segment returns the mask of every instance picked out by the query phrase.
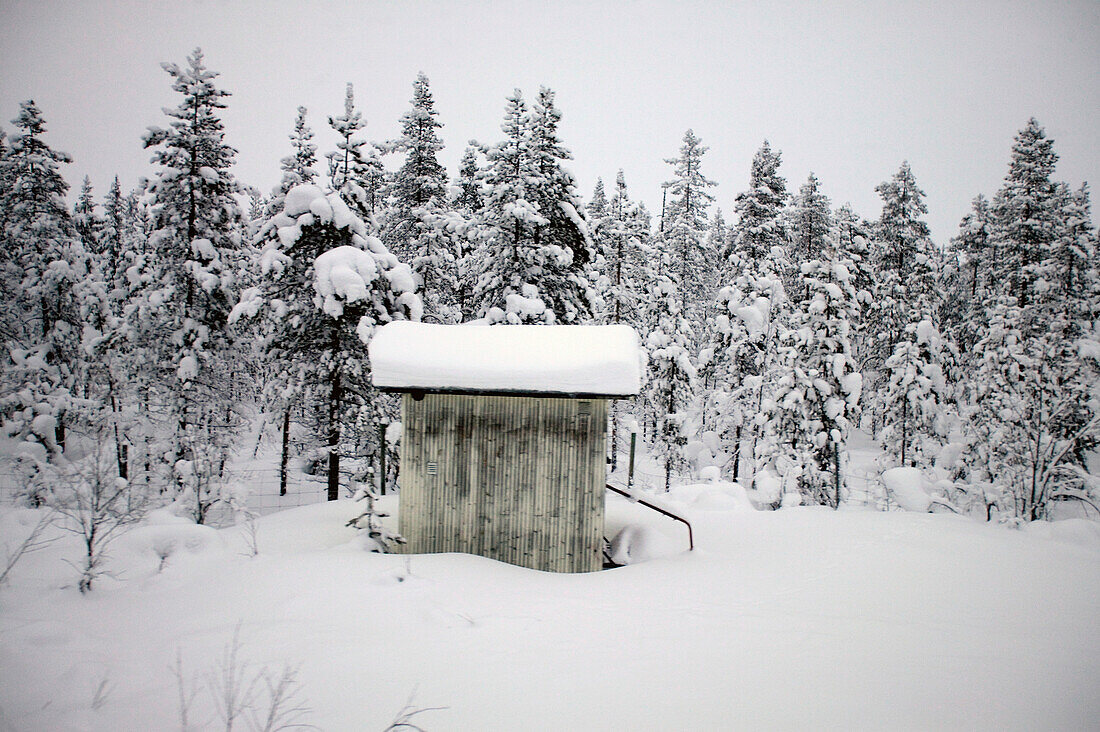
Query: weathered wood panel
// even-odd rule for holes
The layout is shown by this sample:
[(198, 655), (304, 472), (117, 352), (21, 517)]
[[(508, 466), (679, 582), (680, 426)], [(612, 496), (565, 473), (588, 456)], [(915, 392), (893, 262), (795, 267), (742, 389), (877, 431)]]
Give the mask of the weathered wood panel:
[(459, 551), (473, 553), (535, 569), (563, 572), (594, 571), (602, 566), (606, 425), (607, 401), (600, 399), (584, 399), (428, 394), (418, 401), (406, 394), (403, 400), (403, 417), (400, 530), (407, 540), (406, 551), (414, 553)]

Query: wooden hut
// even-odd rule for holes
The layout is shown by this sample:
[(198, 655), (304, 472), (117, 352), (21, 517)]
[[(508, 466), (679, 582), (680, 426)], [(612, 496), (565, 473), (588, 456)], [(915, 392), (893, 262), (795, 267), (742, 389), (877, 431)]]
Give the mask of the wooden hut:
[(606, 474), (606, 429), (609, 400), (638, 394), (643, 366), (636, 334), (627, 326), (520, 326), (442, 325), (396, 322), (380, 327), (369, 346), (374, 386), (403, 394), (399, 526), (409, 553), (467, 552), (534, 569), (561, 572), (593, 571), (601, 568)]

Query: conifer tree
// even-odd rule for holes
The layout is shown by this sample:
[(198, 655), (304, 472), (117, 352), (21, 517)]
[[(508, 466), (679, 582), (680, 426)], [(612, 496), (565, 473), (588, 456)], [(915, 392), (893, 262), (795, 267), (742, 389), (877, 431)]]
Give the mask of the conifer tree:
[(964, 291), (968, 292), (970, 302), (978, 299), (980, 295), (992, 292), (992, 287), (990, 282), (993, 268), (997, 265), (998, 259), (993, 239), (993, 218), (990, 202), (980, 194), (973, 199), (971, 211), (966, 214), (960, 224), (959, 234), (953, 242), (954, 249), (965, 256), (965, 268)]
[[(12, 172), (9, 159), (10, 149), (7, 138), (7, 132), (0, 127), (0, 201), (5, 200), (10, 194), (13, 185)], [(7, 228), (7, 211), (0, 211), (0, 243), (5, 239)]]
[(283, 174), (279, 189), (284, 194), (297, 185), (313, 183), (317, 176), (316, 172), (313, 168), (317, 161), (316, 152), (317, 146), (312, 142), (313, 132), (306, 122), (307, 108), (299, 105), (293, 131), (289, 136), (292, 148), (292, 153), (280, 161)]
[(596, 310), (587, 268), (591, 258), (589, 237), (572, 176), (560, 164), (571, 157), (557, 137), (557, 123), (560, 115), (553, 103), (553, 93), (544, 88), (530, 112), (518, 89), (509, 97), (502, 129), (506, 138), (489, 149), (481, 187), (486, 196), (484, 206), (475, 216), (474, 231), (480, 243), (472, 261), (478, 276), (474, 291), (477, 315), (496, 323), (577, 323), (590, 319)]
[(597, 222), (609, 215), (609, 205), (602, 177), (598, 177), (593, 193), (592, 198), (586, 207), (588, 214), (590, 225), (590, 232), (595, 239), (597, 228)]
[(603, 322), (608, 318), (607, 309), (612, 307), (608, 297), (611, 286), (611, 264), (608, 260), (612, 223), (606, 191), (601, 177), (597, 179), (592, 198), (586, 206), (588, 230), (592, 246), (591, 276), (595, 290), (603, 307), (595, 316), (596, 321)]
[(1100, 441), (1100, 421), (1094, 400), (1081, 398), (1095, 389), (1100, 369), (1096, 355), (1100, 339), (1095, 332), (1082, 337), (1071, 351), (1067, 349), (1061, 322), (1049, 332), (1026, 334), (1033, 329), (1033, 312), (1019, 306), (1016, 298), (1005, 294), (987, 310), (988, 325), (974, 350), (981, 355), (971, 387), (975, 406), (969, 420), (972, 439), (970, 482), (1006, 514), (1027, 520), (1046, 518), (1051, 501), (1057, 497), (1097, 498), (1083, 464), (1083, 455)]
[(838, 246), (826, 241), (822, 259), (814, 259), (801, 265), (804, 288), (809, 294), (792, 315), (792, 321), (782, 337), (781, 356), (784, 367), (773, 399), (769, 403), (769, 427), (776, 432), (777, 444), (788, 465), (794, 467), (803, 502), (838, 507), (841, 500), (842, 470), (848, 432), (858, 422), (858, 407), (862, 386), (862, 377), (853, 358), (851, 343), (852, 323), (859, 310), (854, 264)]
[(5, 212), (5, 245), (0, 257), (6, 299), (1, 307), (5, 329), (3, 377), (0, 381), (0, 408), (6, 434), (43, 446), (51, 459), (65, 449), (67, 424), (77, 418), (73, 413), (92, 406), (79, 398), (88, 391), (88, 367), (85, 348), (86, 339), (94, 340), (101, 310), (99, 279), (92, 260), (80, 242), (65, 200), (68, 187), (59, 169), (72, 158), (51, 148), (44, 140), (46, 124), (33, 99), (21, 104), (19, 116), (13, 122), (18, 132), (2, 162), (2, 176), (10, 184), (0, 205)]
[(649, 357), (649, 374), (646, 386), (646, 400), (653, 411), (655, 422), (653, 449), (661, 461), (664, 472), (664, 489), (669, 491), (673, 474), (682, 473), (687, 464), (686, 449), (688, 438), (688, 412), (694, 388), (695, 369), (690, 359), (690, 328), (680, 308), (681, 297), (677, 290), (676, 271), (669, 260), (671, 256), (667, 251), (660, 255), (664, 261), (664, 272), (657, 277), (652, 292), (656, 321), (646, 340)]
[(449, 198), (451, 211), (446, 221), (439, 221), (451, 236), (455, 259), (456, 275), (454, 301), (460, 323), (475, 317), (476, 308), (474, 292), (478, 276), (475, 252), (478, 230), (477, 226), (478, 216), (484, 206), (484, 202), (481, 190), (482, 168), (480, 160), (484, 151), (472, 140), (464, 153), (453, 189), (455, 193)]
[(608, 282), (604, 295), (605, 322), (629, 324), (642, 331), (646, 289), (652, 282), (647, 275), (645, 263), (648, 256), (649, 221), (643, 205), (634, 203), (630, 198), (624, 174), (621, 169), (617, 174), (612, 196), (607, 205), (607, 213), (600, 226), (598, 240)]
[(442, 197), (446, 183), (446, 173), (436, 156), (444, 148), (437, 131), (442, 127), (435, 108), (427, 77), (421, 71), (413, 84), (412, 108), (401, 118), (402, 135), (393, 145), (393, 150), (405, 153), (405, 159), (394, 180), (392, 190), (396, 208), (407, 216), (412, 211)]
[(137, 261), (138, 253), (133, 248), (137, 238), (133, 229), (134, 223), (127, 214), (127, 202), (121, 191), (119, 179), (116, 175), (104, 201), (104, 213), (99, 239), (98, 268), (102, 277), (107, 325), (102, 339), (95, 345), (94, 360), (97, 381), (100, 385), (103, 412), (109, 415), (109, 430), (113, 438), (118, 477), (131, 480), (131, 446), (135, 437), (142, 432), (142, 426), (137, 423), (137, 413), (134, 407), (136, 394), (132, 387), (132, 364), (125, 332), (126, 326), (124, 316), (131, 288), (126, 275), (130, 265)]
[[(786, 251), (790, 233), (783, 214), (787, 197), (785, 180), (779, 174), (780, 155), (765, 141), (752, 162), (749, 189), (736, 196), (737, 221), (733, 224), (722, 260), (724, 283), (716, 298), (716, 332), (711, 350), (714, 389), (703, 408), (714, 414), (710, 422), (718, 434), (723, 453), (730, 456), (733, 477), (739, 477), (742, 459), (747, 459), (754, 481), (757, 466), (761, 467), (770, 459), (765, 430), (765, 403), (770, 397), (779, 374), (779, 339), (785, 327), (788, 304), (782, 277), (788, 266)], [(742, 455), (742, 445), (747, 441), (748, 452)]]
[(712, 281), (713, 264), (708, 260), (706, 247), (708, 226), (707, 211), (714, 197), (707, 189), (717, 184), (704, 176), (701, 169), (703, 156), (708, 150), (690, 128), (685, 133), (678, 157), (665, 160), (674, 167), (674, 175), (667, 185), (668, 200), (662, 245), (674, 253), (668, 263), (675, 271), (681, 311), (691, 331), (689, 338), (690, 347), (693, 352), (702, 333), (700, 308), (710, 297), (709, 285)]
[(104, 210), (103, 227), (100, 240), (101, 264), (105, 280), (114, 294), (121, 283), (120, 278), (125, 269), (123, 255), (123, 238), (127, 223), (125, 219), (125, 202), (121, 192), (121, 187), (118, 177), (115, 176), (104, 202)]
[[(326, 195), (316, 186), (306, 184), (291, 189), (284, 201), (284, 210), (269, 221), (259, 235), (264, 247), (259, 259), (258, 286), (245, 290), (230, 316), (231, 323), (243, 318), (257, 320), (264, 358), (272, 373), (265, 386), (267, 399), (284, 407), (296, 401), (312, 412), (310, 423), (326, 456), (329, 501), (338, 498), (341, 443), (351, 425), (365, 415), (374, 436), (382, 410), (380, 396), (370, 385), (366, 345), (376, 326), (396, 319), (420, 320), (422, 309), (409, 267), (400, 263), (377, 238), (369, 235), (367, 225), (352, 212), (337, 192)], [(281, 469), (285, 482), (286, 462)]]
[(811, 172), (793, 200), (790, 212), (790, 226), (791, 234), (790, 257), (792, 262), (791, 277), (787, 289), (793, 300), (800, 301), (810, 296), (810, 292), (799, 268), (803, 263), (820, 259), (833, 229), (833, 220), (830, 201), (820, 190), (820, 184), (816, 176)]
[(460, 192), (455, 202), (458, 210), (472, 214), (482, 209), (483, 204), (479, 183), (481, 167), (479, 161), (480, 150), (476, 144), (471, 143), (466, 149), (460, 164), (458, 176), (455, 182)]
[(1027, 521), (1045, 517), (1054, 497), (1088, 497), (1089, 485), (1083, 456), (1100, 441), (1100, 419), (1095, 401), (1095, 385), (1100, 377), (1100, 336), (1095, 325), (1097, 294), (1095, 249), (1086, 188), (1072, 195), (1066, 185), (1051, 180), (1057, 156), (1043, 129), (1033, 117), (1015, 138), (1005, 184), (993, 199), (990, 243), (990, 291), (984, 294), (984, 315), (976, 322), (974, 360), (966, 390), (973, 400), (966, 424), (971, 438), (971, 482), (984, 489), (1000, 509)]
[(845, 203), (834, 213), (835, 227), (835, 239), (838, 259), (851, 262), (852, 280), (860, 307), (855, 323), (857, 331), (865, 320), (864, 313), (871, 301), (875, 278), (873, 263), (871, 259), (870, 234), (871, 226), (861, 220), (849, 204)]
[(884, 425), (880, 437), (887, 454), (900, 466), (931, 467), (946, 440), (948, 427), (948, 407), (951, 397), (945, 366), (949, 358), (948, 348), (931, 319), (923, 318), (909, 323), (884, 366), (885, 381), (877, 398)]
[(206, 68), (202, 51), (196, 48), (183, 68), (171, 62), (161, 65), (172, 79), (172, 89), (183, 96), (177, 107), (164, 110), (170, 121), (168, 129), (151, 127), (145, 137), (145, 146), (155, 150), (152, 160), (159, 168), (146, 188), (153, 231), (148, 242), (149, 254), (140, 263), (142, 288), (133, 299), (128, 314), (136, 348), (134, 363), (146, 381), (145, 390), (153, 397), (150, 406), (167, 424), (173, 481), (196, 521), (201, 523), (219, 497), (221, 473), (236, 430), (237, 417), (231, 407), (236, 370), (225, 328), (227, 315), (235, 300), (245, 219), (235, 197), (247, 193), (230, 172), (236, 151), (224, 142), (224, 129), (219, 114), (229, 93), (215, 86), (216, 73)]
[[(602, 179), (598, 180), (588, 211), (596, 265), (598, 269), (598, 284), (604, 308), (599, 319), (601, 323), (628, 324), (641, 331), (643, 327), (643, 311), (646, 306), (646, 291), (648, 280), (645, 264), (648, 223), (644, 218), (644, 212), (629, 199), (624, 174), (619, 170), (611, 200), (607, 199)], [(610, 406), (611, 442), (611, 469), (615, 470), (618, 463), (618, 446), (623, 405), (616, 402)]]
[(349, 207), (368, 224), (372, 231), (377, 231), (377, 223), (374, 218), (381, 208), (385, 173), (376, 150), (356, 135), (366, 126), (361, 113), (355, 109), (353, 84), (347, 83), (343, 115), (328, 118), (329, 124), (340, 138), (336, 150), (328, 153), (329, 173), (332, 188), (339, 193)]
[[(726, 270), (722, 281), (729, 281), (740, 272), (740, 268), (748, 264), (755, 265), (765, 260), (770, 253), (777, 264), (786, 264), (785, 257), (773, 251), (776, 247), (787, 248), (790, 238), (789, 222), (782, 215), (789, 198), (786, 188), (786, 180), (777, 172), (781, 162), (781, 153), (772, 150), (767, 139), (754, 156), (751, 167), (749, 189), (736, 196), (735, 212), (736, 221), (731, 227), (729, 240), (723, 256)], [(777, 270), (776, 275), (784, 274)]]
[(997, 221), (994, 244), (1001, 253), (994, 265), (999, 280), (1007, 285), (1007, 292), (1016, 298), (1019, 307), (1025, 307), (1034, 294), (1032, 290), (1038, 275), (1035, 266), (1045, 258), (1059, 233), (1056, 185), (1051, 179), (1058, 157), (1053, 149), (1053, 144), (1035, 118), (1031, 118), (1015, 139), (1008, 174), (994, 202), (994, 215)]
[(876, 189), (883, 201), (882, 213), (875, 227), (873, 256), (877, 276), (868, 318), (877, 325), (875, 338), (866, 342), (869, 351), (863, 357), (870, 367), (868, 388), (871, 398), (868, 403), (874, 427), (882, 423), (887, 399), (885, 385), (889, 379), (887, 362), (894, 354), (899, 342), (907, 340), (912, 348), (916, 324), (927, 318), (939, 333), (939, 253), (929, 238), (928, 226), (921, 217), (927, 213), (923, 192), (918, 186), (907, 162), (903, 162), (898, 172), (889, 180), (878, 185)]
[(382, 227), (382, 239), (389, 249), (409, 263), (419, 284), (425, 306), (425, 319), (438, 322), (457, 322), (462, 318), (455, 292), (458, 287), (458, 259), (462, 253), (451, 222), (450, 209), (446, 200), (446, 173), (436, 156), (444, 146), (436, 131), (443, 126), (438, 120), (427, 77), (421, 72), (413, 84), (412, 108), (401, 119), (402, 136), (387, 146), (390, 151), (405, 153), (405, 159), (389, 187), (389, 204)]
[[(571, 254), (573, 272), (580, 275), (591, 260), (591, 243), (584, 217), (584, 210), (572, 173), (564, 166), (564, 162), (572, 159), (572, 154), (559, 139), (557, 129), (562, 115), (556, 105), (554, 92), (546, 87), (541, 87), (532, 107), (529, 120), (527, 145), (536, 178), (532, 198), (547, 220), (547, 224), (536, 224), (536, 242), (541, 246), (558, 247)], [(574, 302), (573, 308), (589, 309), (585, 317), (591, 317), (591, 303), (587, 303), (588, 295), (575, 292), (565, 296)]]
[(102, 226), (102, 221), (96, 213), (96, 205), (90, 178), (86, 175), (82, 183), (81, 189), (73, 210), (73, 224), (79, 238), (85, 250), (90, 253), (98, 253), (100, 246), (99, 239)]
[[(921, 217), (928, 212), (923, 191), (918, 187), (907, 161), (901, 167), (891, 180), (878, 185), (876, 189), (883, 201), (883, 207), (875, 234), (877, 252), (879, 279), (876, 295), (876, 318), (884, 332), (881, 344), (883, 353), (891, 352), (909, 321), (909, 308), (917, 299), (930, 297), (932, 283), (926, 279), (921, 280), (912, 278), (920, 259), (928, 257), (933, 250), (928, 227)], [(925, 275), (932, 271), (923, 267), (920, 272)]]
[(269, 197), (263, 197), (256, 191), (253, 196), (248, 214), (254, 236), (266, 221), (281, 211), (286, 193), (297, 185), (314, 183), (318, 175), (314, 167), (317, 162), (316, 145), (312, 142), (314, 135), (306, 120), (307, 108), (303, 106), (298, 106), (293, 130), (288, 137), (291, 143), (291, 153), (280, 160), (282, 175), (279, 185), (274, 188)]
[(972, 201), (972, 208), (961, 221), (958, 235), (951, 241), (948, 259), (953, 262), (955, 273), (949, 286), (946, 282), (942, 316), (943, 326), (957, 345), (962, 356), (961, 369), (972, 368), (974, 355), (972, 348), (978, 336), (978, 327), (996, 287), (992, 274), (997, 264), (997, 254), (993, 232), (994, 223), (991, 206), (985, 196), (980, 194)]

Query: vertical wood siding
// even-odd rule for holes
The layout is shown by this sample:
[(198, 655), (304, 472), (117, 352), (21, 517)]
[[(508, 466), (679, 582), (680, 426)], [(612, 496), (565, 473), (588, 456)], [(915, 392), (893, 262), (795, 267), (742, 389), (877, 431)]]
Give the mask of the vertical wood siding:
[(535, 569), (560, 572), (595, 571), (602, 567), (607, 400), (430, 394), (418, 401), (405, 393), (402, 408), (400, 531), (408, 542), (405, 552), (468, 552)]

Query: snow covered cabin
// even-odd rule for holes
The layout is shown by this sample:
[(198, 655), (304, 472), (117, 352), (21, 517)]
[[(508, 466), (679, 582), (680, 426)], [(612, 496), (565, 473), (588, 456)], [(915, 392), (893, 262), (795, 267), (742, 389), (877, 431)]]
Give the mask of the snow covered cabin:
[(538, 570), (562, 572), (594, 571), (602, 568), (608, 401), (638, 394), (644, 366), (637, 336), (630, 326), (436, 325), (401, 321), (387, 324), (376, 332), (369, 346), (373, 384), (380, 389), (403, 393), (399, 525), (409, 553), (467, 552)]

